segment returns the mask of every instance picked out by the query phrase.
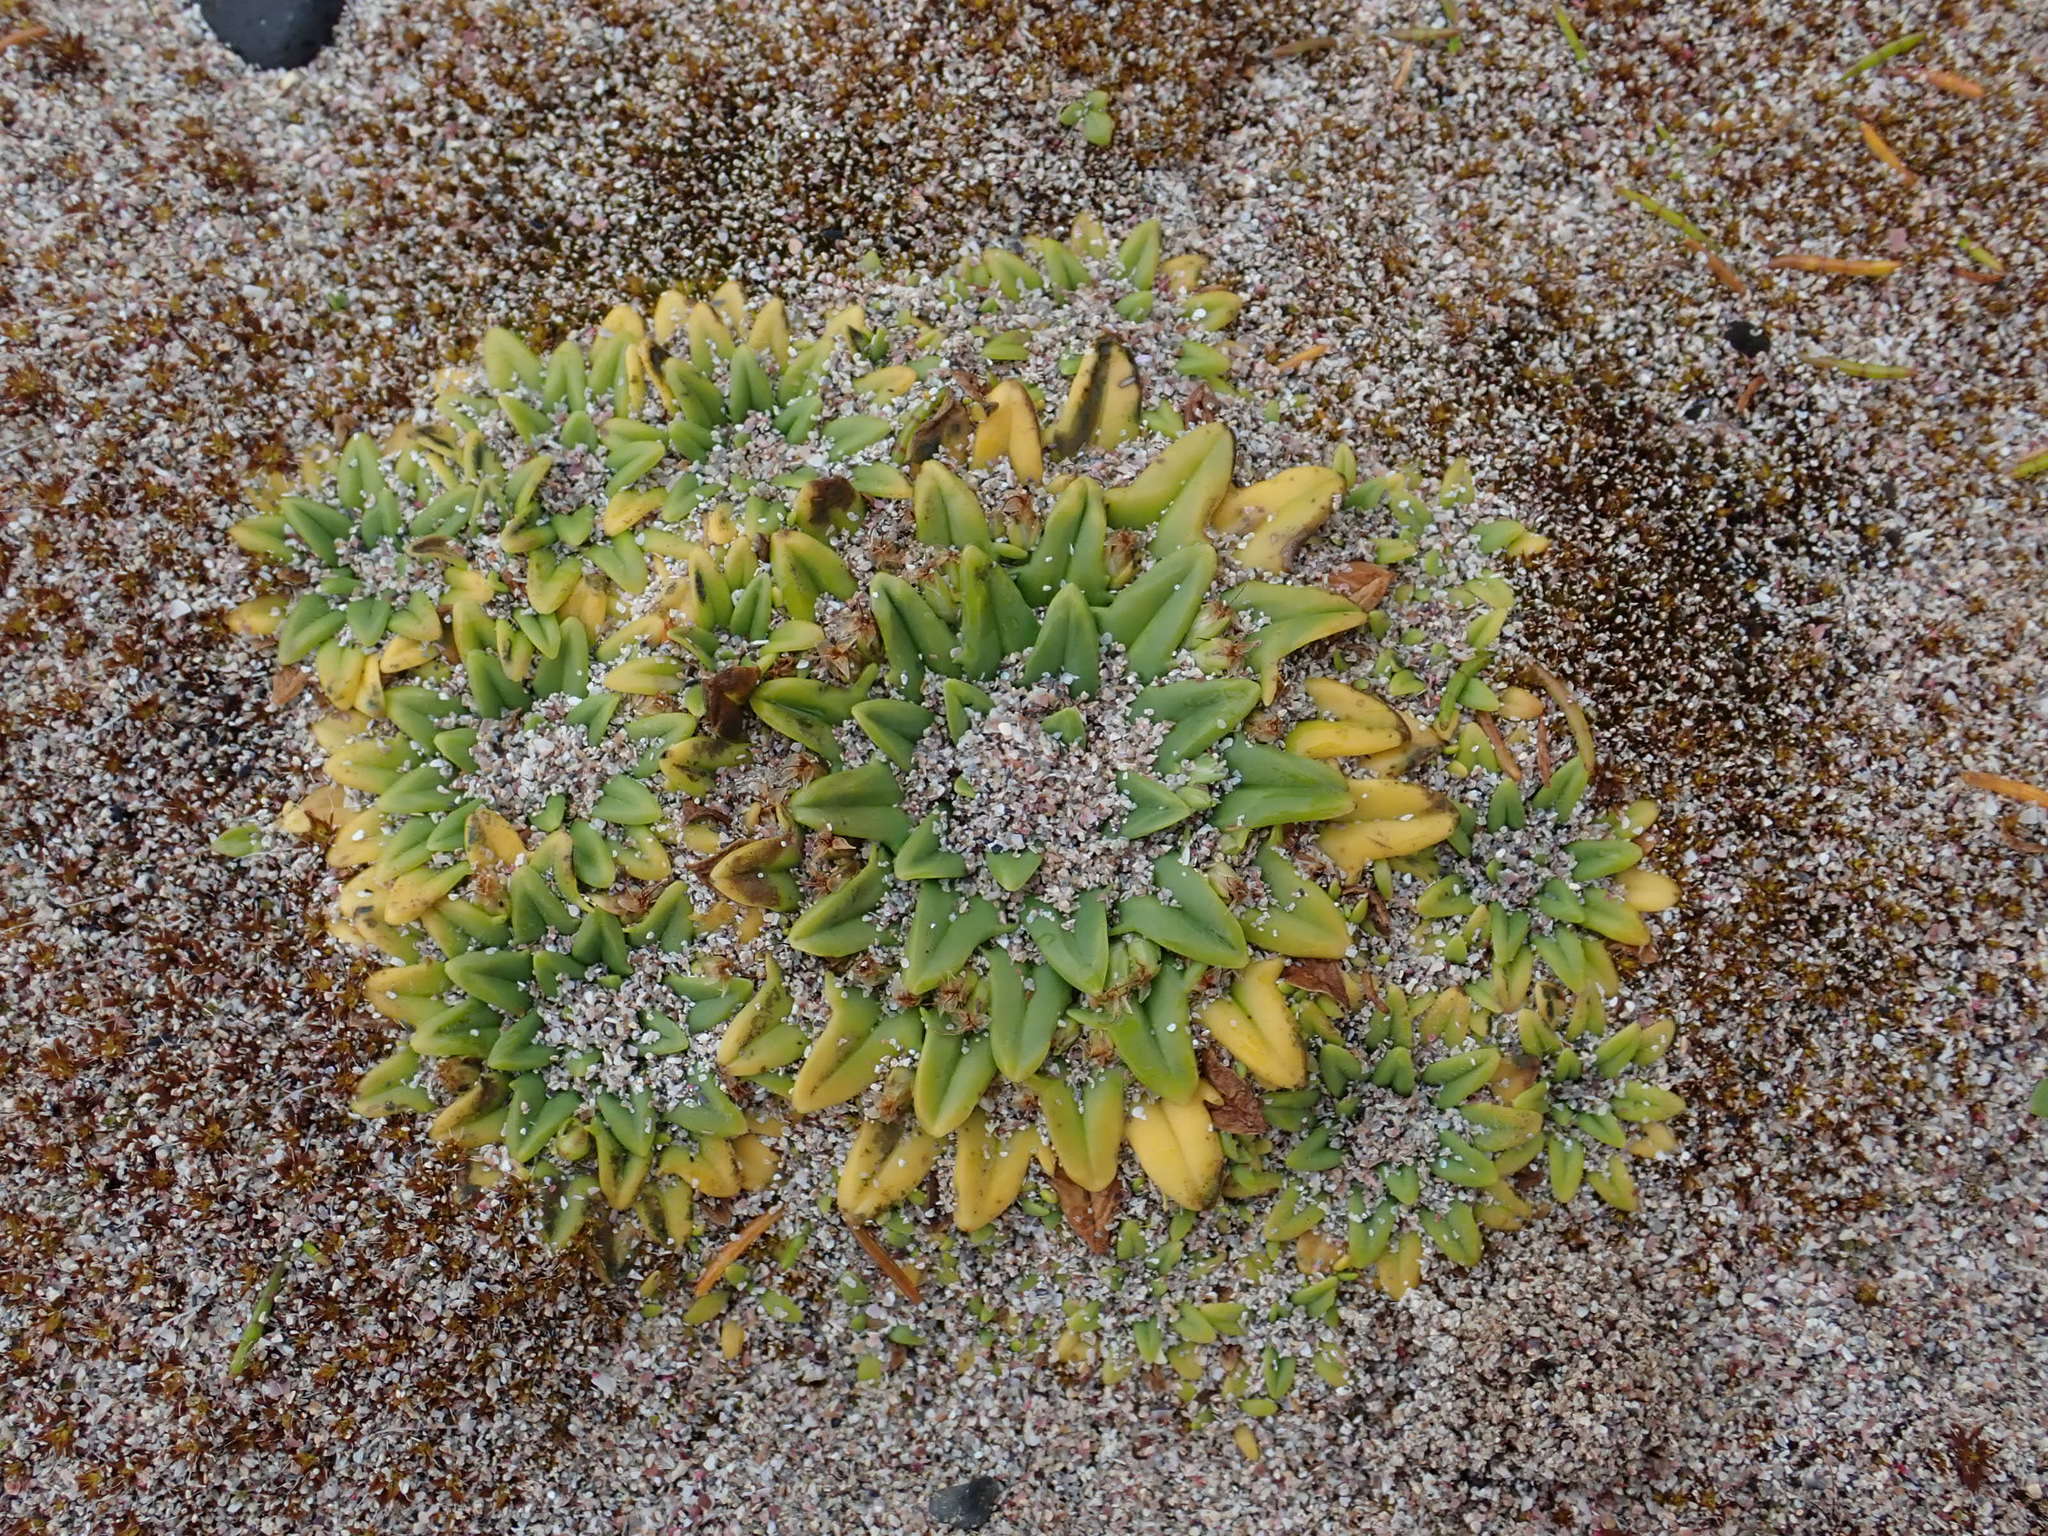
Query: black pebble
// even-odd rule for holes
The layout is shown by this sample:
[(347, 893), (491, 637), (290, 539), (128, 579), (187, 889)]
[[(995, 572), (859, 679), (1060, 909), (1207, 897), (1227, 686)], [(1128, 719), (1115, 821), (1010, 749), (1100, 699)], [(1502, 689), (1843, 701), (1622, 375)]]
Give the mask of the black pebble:
[(1737, 320), (1724, 327), (1724, 337), (1731, 347), (1745, 358), (1754, 358), (1769, 349), (1770, 339), (1767, 330), (1746, 320)]
[(978, 1530), (992, 1518), (1003, 1493), (1003, 1482), (991, 1476), (978, 1476), (965, 1482), (938, 1491), (928, 1500), (928, 1510), (935, 1520), (958, 1529)]
[(342, 0), (202, 0), (201, 14), (214, 33), (245, 61), (260, 68), (292, 69), (310, 62), (331, 39), (342, 7)]
[(840, 225), (830, 224), (820, 229), (815, 238), (819, 247), (825, 250), (836, 248), (845, 238), (845, 231)]

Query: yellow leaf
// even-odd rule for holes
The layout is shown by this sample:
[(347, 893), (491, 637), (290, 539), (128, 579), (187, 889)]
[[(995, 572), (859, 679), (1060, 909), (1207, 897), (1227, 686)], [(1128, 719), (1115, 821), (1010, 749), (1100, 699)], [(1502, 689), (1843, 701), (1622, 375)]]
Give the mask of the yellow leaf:
[(1165, 1195), (1186, 1209), (1200, 1210), (1213, 1203), (1219, 1191), (1223, 1162), (1222, 1147), (1205, 1105), (1198, 1100), (1184, 1104), (1145, 1099), (1134, 1105), (1125, 1122), (1125, 1138), (1144, 1170)]
[(1342, 477), (1326, 466), (1298, 466), (1226, 495), (1212, 516), (1212, 527), (1222, 535), (1243, 537), (1237, 557), (1240, 564), (1265, 571), (1285, 572), (1298, 546), (1327, 520), (1343, 487)]
[(1296, 1021), (1278, 986), (1286, 961), (1269, 957), (1244, 968), (1236, 978), (1230, 998), (1217, 998), (1204, 1007), (1199, 1020), (1212, 1036), (1263, 1085), (1277, 1090), (1301, 1087), (1307, 1079), (1307, 1062)]
[(926, 1176), (936, 1159), (940, 1143), (907, 1119), (895, 1122), (865, 1121), (850, 1148), (837, 1185), (837, 1204), (846, 1215), (857, 1220), (869, 1220), (907, 1195)]
[(1675, 882), (1665, 875), (1638, 867), (1620, 872), (1614, 879), (1627, 904), (1639, 912), (1662, 912), (1676, 905), (1681, 898), (1681, 892)]
[(1022, 385), (1012, 379), (996, 384), (988, 396), (989, 411), (976, 430), (971, 457), (972, 467), (983, 468), (999, 457), (1008, 457), (1019, 479), (1028, 482), (1042, 479), (1044, 462), (1043, 451), (1034, 405)]
[(1021, 1130), (999, 1140), (989, 1132), (985, 1113), (977, 1107), (956, 1134), (954, 1160), (955, 1226), (964, 1233), (974, 1231), (1001, 1216), (1018, 1199), (1026, 1175), (1044, 1142), (1036, 1130)]

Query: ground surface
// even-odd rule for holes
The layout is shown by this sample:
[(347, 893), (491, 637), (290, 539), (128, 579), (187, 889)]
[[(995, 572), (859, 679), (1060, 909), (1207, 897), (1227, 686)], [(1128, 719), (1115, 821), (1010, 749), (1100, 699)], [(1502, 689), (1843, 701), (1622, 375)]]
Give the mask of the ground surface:
[[(695, 5), (352, 4), (331, 52), (295, 77), (244, 72), (182, 7), (0, 2), (0, 1103), (1, 1529), (60, 1532), (918, 1532), (931, 1489), (985, 1471), (1008, 1485), (993, 1531), (2028, 1531), (2048, 1525), (2048, 1176), (2026, 1095), (2047, 1069), (2043, 813), (1960, 784), (1965, 769), (2048, 784), (2043, 488), (2009, 472), (2048, 443), (2048, 96), (2038, 7), (1613, 6), (1575, 9), (1581, 65), (1547, 5), (1470, 6), (1455, 40), (1434, 8)], [(486, 324), (586, 324), (617, 295), (724, 272), (793, 285), (867, 251), (942, 263), (972, 241), (1061, 228), (1084, 209), (1114, 224), (1155, 213), (1241, 278), (1275, 331), (1332, 347), (1319, 388), (1368, 465), (1469, 454), (1482, 483), (1558, 539), (1540, 610), (1632, 788), (1668, 799), (1692, 905), (1649, 985), (1683, 1017), (1684, 1159), (1646, 1180), (1640, 1217), (1547, 1222), (1359, 1324), (1353, 1387), (1260, 1425), (1258, 1462), (1134, 1384), (1111, 1391), (1023, 1366), (998, 1379), (917, 1351), (878, 1387), (775, 1363), (703, 1363), (589, 1277), (515, 1244), (414, 1139), (344, 1114), (345, 1087), (378, 1051), (349, 1009), (350, 967), (311, 940), (311, 863), (213, 861), (205, 838), (307, 783), (300, 719), (269, 701), (268, 662), (218, 625), (245, 574), (221, 538), (250, 474), (351, 429), (401, 420)], [(230, 1382), (224, 1364), (275, 1255), (310, 1239), (254, 1371)], [(1091, 85), (1113, 92), (1116, 144), (1091, 151), (1055, 115)], [(1772, 267), (1786, 252), (1901, 263), (1882, 279)], [(1844, 72), (1912, 25), (1930, 35), (1887, 66)], [(1723, 335), (1739, 319), (1770, 336), (1752, 359)], [(1703, 248), (1622, 190), (1689, 219)], [(1866, 379), (1825, 359), (1911, 370)]]

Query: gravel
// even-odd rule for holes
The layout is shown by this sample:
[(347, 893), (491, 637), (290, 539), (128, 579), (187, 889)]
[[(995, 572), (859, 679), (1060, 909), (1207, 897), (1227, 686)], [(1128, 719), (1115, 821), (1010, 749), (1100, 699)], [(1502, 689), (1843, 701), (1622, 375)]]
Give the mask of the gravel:
[[(1952, 8), (1891, 63), (1845, 74), (1896, 30), (1873, 12), (1771, 1), (1575, 11), (1581, 66), (1547, 6), (1470, 16), (1453, 48), (1436, 10), (1291, 6), (919, 9), (887, 4), (352, 5), (311, 69), (258, 74), (224, 54), (192, 7), (0, 2), (0, 777), (0, 1337), (0, 1477), (14, 1529), (37, 1532), (893, 1532), (929, 1530), (932, 1490), (980, 1476), (1004, 1483), (990, 1533), (1111, 1530), (2031, 1531), (2048, 1521), (2043, 1132), (2024, 1104), (2048, 1065), (2048, 815), (1961, 783), (1969, 769), (2048, 783), (2043, 493), (2009, 472), (2046, 443), (2043, 23), (2024, 7)], [(267, 658), (219, 622), (247, 575), (223, 537), (245, 484), (314, 445), (405, 419), (491, 322), (554, 335), (675, 277), (829, 294), (861, 252), (924, 265), (1087, 211), (1115, 229), (1155, 213), (1247, 293), (1253, 386), (1313, 394), (1313, 422), (1376, 468), (1470, 457), (1485, 500), (1557, 541), (1518, 614), (1523, 640), (1590, 697), (1609, 791), (1666, 801), (1657, 857), (1688, 893), (1631, 997), (1679, 1018), (1680, 1156), (1643, 1176), (1641, 1213), (1554, 1212), (1405, 1298), (1347, 1307), (1348, 1386), (1297, 1395), (1239, 1442), (1140, 1375), (1110, 1388), (1031, 1358), (957, 1372), (950, 1347), (899, 1348), (881, 1382), (855, 1384), (839, 1339), (727, 1359), (599, 1274), (536, 1250), (516, 1186), (473, 1189), (415, 1127), (348, 1118), (347, 1088), (382, 1051), (354, 966), (314, 936), (318, 857), (290, 845), (224, 864), (205, 841), (310, 787), (309, 697), (273, 700)], [(877, 1324), (955, 1340), (943, 1290), (869, 1306)], [(1109, 91), (1115, 142), (1096, 150), (1056, 115), (1092, 87)], [(265, 1276), (287, 1272), (248, 1372), (225, 1374)], [(1787, 253), (1902, 263), (1882, 279), (1772, 266)], [(1016, 1231), (1017, 1284), (1084, 1255)], [(1284, 457), (1294, 420), (1244, 434), (1249, 465)], [(1725, 333), (1738, 319), (1771, 336), (1750, 358)], [(1702, 249), (1624, 191), (1691, 221)]]

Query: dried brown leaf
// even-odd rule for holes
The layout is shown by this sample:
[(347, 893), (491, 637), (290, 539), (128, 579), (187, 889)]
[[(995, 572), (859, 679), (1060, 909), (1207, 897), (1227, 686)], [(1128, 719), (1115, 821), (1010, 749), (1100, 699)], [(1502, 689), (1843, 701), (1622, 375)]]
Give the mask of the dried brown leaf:
[(1203, 1077), (1222, 1095), (1222, 1102), (1208, 1106), (1211, 1122), (1217, 1130), (1242, 1135), (1258, 1135), (1268, 1128), (1260, 1096), (1232, 1067), (1222, 1051), (1210, 1046), (1201, 1052)]
[(1066, 1223), (1093, 1253), (1106, 1254), (1111, 1251), (1112, 1235), (1111, 1225), (1122, 1198), (1121, 1178), (1113, 1179), (1103, 1190), (1089, 1192), (1056, 1168), (1052, 1178)]
[(747, 701), (761, 680), (760, 668), (752, 666), (737, 666), (721, 670), (705, 680), (706, 725), (714, 736), (729, 741), (741, 739), (746, 732)]
[(1326, 578), (1326, 585), (1368, 613), (1376, 608), (1394, 584), (1396, 574), (1390, 568), (1368, 561), (1354, 561), (1335, 567)]
[(693, 1295), (700, 1298), (713, 1289), (724, 1272), (763, 1236), (783, 1214), (784, 1207), (778, 1204), (754, 1218), (732, 1239), (717, 1251), (693, 1287)]
[(895, 1288), (914, 1304), (921, 1302), (921, 1287), (916, 1275), (899, 1263), (867, 1226), (849, 1224), (857, 1242)]
[(2022, 803), (2048, 807), (2048, 791), (2026, 782), (1999, 775), (1976, 771), (1966, 771), (1960, 775), (1962, 782), (1971, 787)]
[(280, 671), (274, 677), (268, 700), (273, 708), (281, 708), (290, 704), (302, 694), (310, 681), (310, 674), (306, 669), (294, 666)]
[(1333, 959), (1306, 959), (1293, 962), (1281, 974), (1280, 980), (1303, 990), (1321, 993), (1348, 1007), (1351, 1001), (1346, 985), (1346, 973), (1341, 963)]

